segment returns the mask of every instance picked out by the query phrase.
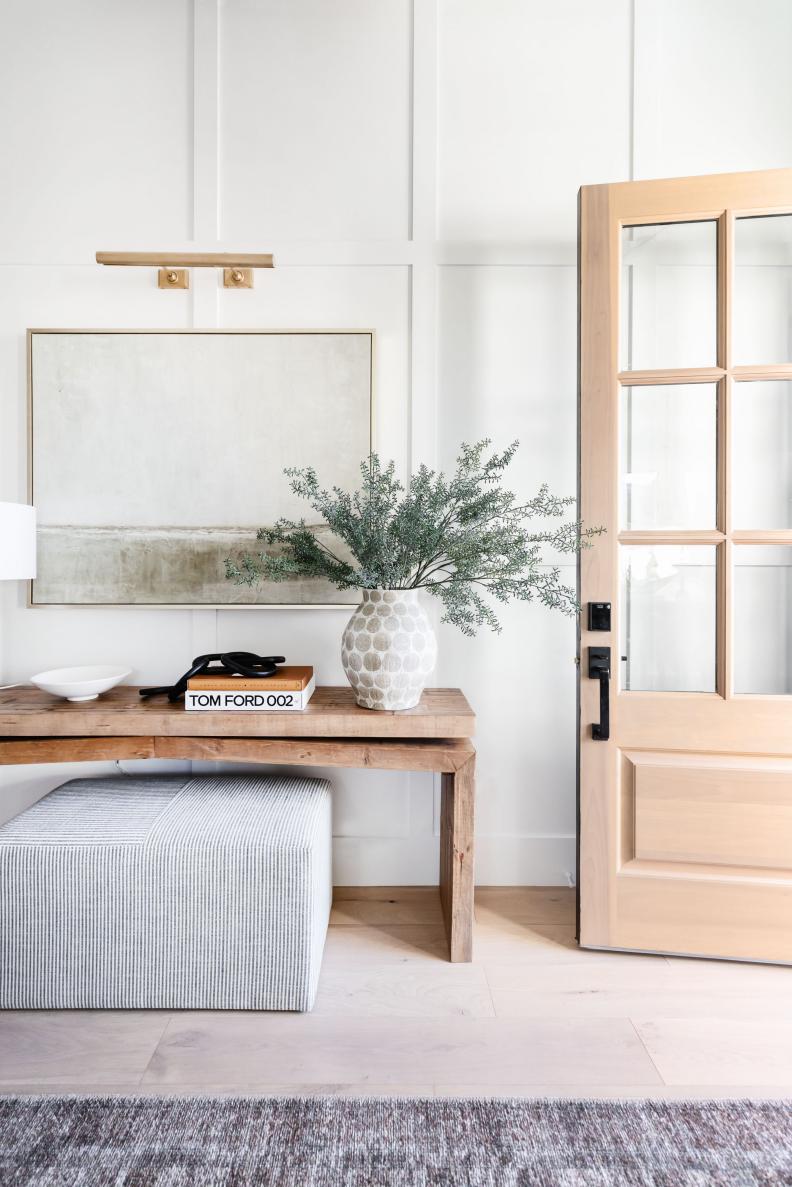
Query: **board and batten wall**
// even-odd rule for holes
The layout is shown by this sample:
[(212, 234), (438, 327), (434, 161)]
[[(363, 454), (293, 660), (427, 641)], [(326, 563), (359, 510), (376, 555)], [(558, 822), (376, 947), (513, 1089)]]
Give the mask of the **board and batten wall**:
[[(5, 7), (0, 57), (0, 145), (4, 176), (0, 245), (0, 499), (26, 499), (25, 327), (375, 328), (377, 445), (406, 472), (421, 461), (451, 465), (458, 442), (488, 435), (499, 445), (521, 438), (513, 485), (527, 495), (546, 480), (559, 492), (573, 492), (576, 478), (576, 193), (580, 184), (792, 164), (792, 4), (781, 0), (332, 0), (28, 0)], [(575, 868), (575, 635), (573, 623), (528, 605), (503, 612), (503, 635), (469, 640), (441, 627), (437, 682), (466, 689), (479, 718), (478, 881), (485, 883), (567, 883)], [(26, 609), (21, 584), (5, 583), (1, 590), (0, 680), (23, 680), (42, 668), (82, 662), (129, 662), (139, 682), (168, 680), (202, 650), (246, 648), (314, 663), (322, 683), (342, 682), (338, 642), (347, 611)], [(429, 883), (437, 877), (437, 789), (428, 775), (334, 771), (336, 883)], [(154, 269), (99, 269), (94, 250), (192, 247), (275, 252), (277, 268), (257, 275), (254, 291), (224, 291), (214, 272), (194, 272), (189, 292), (159, 292)], [(9, 817), (69, 775), (113, 769), (96, 765), (0, 770), (0, 820)], [(234, 463), (234, 425), (220, 425), (216, 462)], [(300, 463), (296, 452), (266, 459), (273, 465)]]

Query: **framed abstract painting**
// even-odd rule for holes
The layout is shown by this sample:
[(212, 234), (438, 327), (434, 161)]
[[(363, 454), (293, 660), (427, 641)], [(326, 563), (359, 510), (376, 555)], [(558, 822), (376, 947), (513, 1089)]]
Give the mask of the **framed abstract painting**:
[(355, 590), (342, 594), (325, 581), (303, 578), (250, 588), (225, 579), (225, 557), (257, 549), (256, 531), (281, 517), (302, 518), (306, 506), (291, 493), (284, 466), (314, 466), (325, 485), (358, 486), (360, 464), (373, 446), (373, 330), (312, 331), (118, 331), (28, 330), (30, 496), (38, 515), (38, 575), (31, 587), (31, 606), (88, 605), (208, 607), (348, 605), (359, 600)]

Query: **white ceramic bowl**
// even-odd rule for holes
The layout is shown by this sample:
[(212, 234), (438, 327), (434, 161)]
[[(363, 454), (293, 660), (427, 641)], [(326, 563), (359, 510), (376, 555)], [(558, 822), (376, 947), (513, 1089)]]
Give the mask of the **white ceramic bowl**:
[(131, 674), (130, 669), (104, 665), (105, 666), (86, 666), (57, 669), (43, 672), (31, 677), (31, 682), (38, 687), (54, 695), (64, 697), (70, 701), (86, 701), (96, 699), (98, 695), (118, 684)]

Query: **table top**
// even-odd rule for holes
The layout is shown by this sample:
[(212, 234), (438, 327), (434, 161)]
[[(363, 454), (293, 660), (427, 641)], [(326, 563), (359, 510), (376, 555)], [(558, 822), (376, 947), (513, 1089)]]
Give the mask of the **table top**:
[(120, 685), (90, 702), (69, 702), (29, 686), (0, 691), (0, 738), (26, 737), (181, 736), (355, 738), (404, 739), (415, 738), (470, 738), (475, 732), (475, 715), (460, 689), (426, 688), (417, 707), (399, 711), (367, 710), (356, 705), (351, 687), (318, 686), (306, 709), (301, 711), (231, 712), (185, 711), (183, 703), (171, 704), (163, 696), (143, 701), (137, 687)]

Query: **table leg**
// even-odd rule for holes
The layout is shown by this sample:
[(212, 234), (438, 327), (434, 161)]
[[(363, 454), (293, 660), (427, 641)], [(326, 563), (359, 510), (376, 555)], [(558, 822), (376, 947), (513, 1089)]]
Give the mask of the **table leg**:
[(452, 962), (470, 962), (472, 958), (472, 938), (474, 895), (473, 848), (474, 830), (475, 755), (471, 755), (461, 767), (452, 773), (443, 773), (440, 830), (440, 896)]

